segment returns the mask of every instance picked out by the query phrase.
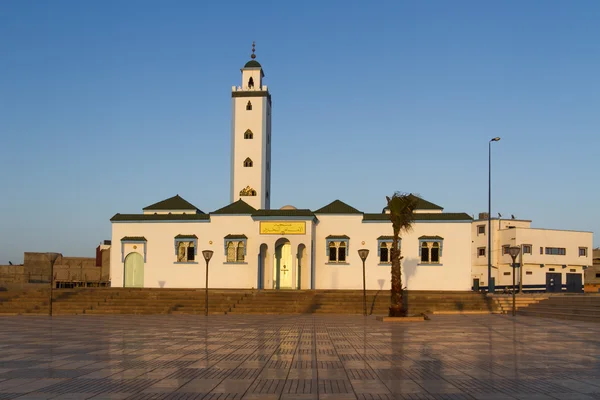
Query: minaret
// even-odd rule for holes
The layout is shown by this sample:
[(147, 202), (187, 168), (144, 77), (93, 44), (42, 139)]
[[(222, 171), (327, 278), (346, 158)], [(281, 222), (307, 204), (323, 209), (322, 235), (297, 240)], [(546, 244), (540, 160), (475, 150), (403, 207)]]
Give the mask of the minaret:
[(242, 75), (241, 86), (232, 86), (232, 115), (231, 188), (231, 203), (241, 199), (257, 209), (270, 209), (271, 157), (271, 96), (267, 88), (263, 83), (264, 74), (260, 63), (255, 60), (255, 45), (253, 41), (251, 60), (241, 69)]

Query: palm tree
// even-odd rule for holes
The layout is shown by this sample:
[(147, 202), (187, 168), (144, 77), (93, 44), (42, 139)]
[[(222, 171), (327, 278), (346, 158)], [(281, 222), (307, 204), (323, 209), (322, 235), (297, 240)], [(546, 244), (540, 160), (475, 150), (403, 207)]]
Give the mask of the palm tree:
[(399, 245), (399, 241), (402, 233), (410, 231), (415, 220), (414, 212), (418, 198), (411, 194), (396, 192), (391, 198), (386, 196), (390, 217), (393, 227), (393, 239), (391, 253), (391, 303), (389, 313), (389, 317), (405, 317), (407, 312), (403, 306), (403, 296), (401, 270), (401, 250)]

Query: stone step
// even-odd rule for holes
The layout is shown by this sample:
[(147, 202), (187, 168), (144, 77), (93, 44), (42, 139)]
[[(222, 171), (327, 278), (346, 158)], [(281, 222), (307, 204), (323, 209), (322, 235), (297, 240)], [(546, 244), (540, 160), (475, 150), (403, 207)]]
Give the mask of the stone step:
[(561, 312), (546, 311), (538, 311), (525, 309), (523, 310), (518, 310), (517, 315), (557, 319), (570, 320), (585, 321), (596, 322), (600, 322), (600, 315), (585, 315)]

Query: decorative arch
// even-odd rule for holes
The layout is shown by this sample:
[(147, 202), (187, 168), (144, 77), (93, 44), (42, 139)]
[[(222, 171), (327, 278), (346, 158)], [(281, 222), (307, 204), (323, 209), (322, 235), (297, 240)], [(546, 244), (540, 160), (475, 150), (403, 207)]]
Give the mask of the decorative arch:
[(253, 167), (253, 162), (249, 157), (245, 159), (243, 163), (244, 167)]
[(246, 106), (246, 110), (252, 110), (252, 106), (251, 101), (248, 101), (247, 105)]
[(239, 195), (242, 196), (256, 196), (256, 190), (253, 189), (249, 186), (247, 186), (247, 187), (241, 190)]
[(248, 86), (250, 89), (254, 88), (254, 82), (253, 77), (250, 77), (248, 82)]
[(249, 128), (244, 134), (244, 139), (253, 139), (253, 133)]

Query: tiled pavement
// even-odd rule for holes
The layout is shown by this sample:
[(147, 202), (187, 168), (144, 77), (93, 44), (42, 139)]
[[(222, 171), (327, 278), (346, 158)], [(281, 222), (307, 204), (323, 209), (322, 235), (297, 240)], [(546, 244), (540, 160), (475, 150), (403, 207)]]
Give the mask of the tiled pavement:
[(418, 400), (441, 399), (600, 399), (600, 324), (493, 315), (477, 316), (435, 316), (430, 322), (391, 324), (357, 316), (215, 316), (124, 316), (0, 317), (0, 399), (129, 399), (133, 400), (258, 399), (407, 399)]

